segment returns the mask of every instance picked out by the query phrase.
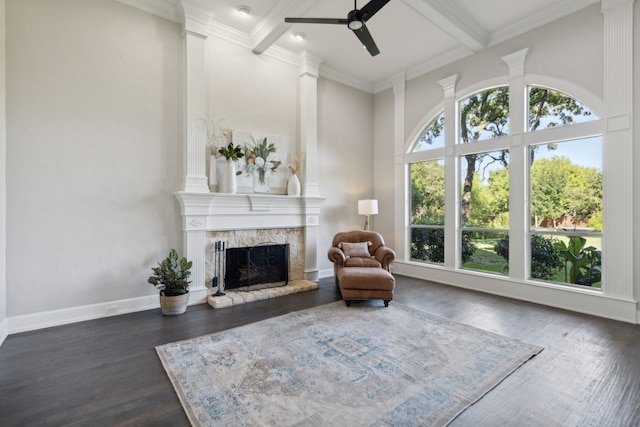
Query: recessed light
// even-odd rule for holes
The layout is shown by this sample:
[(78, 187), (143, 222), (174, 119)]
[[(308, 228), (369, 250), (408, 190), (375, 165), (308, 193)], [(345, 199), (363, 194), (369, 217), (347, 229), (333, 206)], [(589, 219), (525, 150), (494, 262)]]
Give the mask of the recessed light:
[(306, 34), (302, 32), (297, 32), (293, 34), (293, 37), (297, 40), (301, 41), (305, 40)]
[(248, 6), (244, 5), (241, 5), (236, 8), (236, 9), (239, 14), (243, 16), (247, 16), (251, 14), (251, 10)]

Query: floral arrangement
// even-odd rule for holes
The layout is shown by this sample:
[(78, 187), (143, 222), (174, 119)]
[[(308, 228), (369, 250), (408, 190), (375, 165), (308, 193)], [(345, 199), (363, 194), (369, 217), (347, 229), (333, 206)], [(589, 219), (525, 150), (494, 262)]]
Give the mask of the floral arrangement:
[(276, 172), (276, 169), (282, 164), (276, 152), (276, 148), (274, 143), (268, 143), (266, 136), (265, 138), (258, 142), (254, 141), (253, 147), (245, 146), (245, 169), (247, 174), (257, 173), (260, 184), (265, 184), (265, 178), (269, 178), (271, 174)]
[(227, 146), (222, 148), (217, 151), (228, 160), (236, 161), (244, 156), (244, 154), (240, 146), (235, 146), (231, 141)]

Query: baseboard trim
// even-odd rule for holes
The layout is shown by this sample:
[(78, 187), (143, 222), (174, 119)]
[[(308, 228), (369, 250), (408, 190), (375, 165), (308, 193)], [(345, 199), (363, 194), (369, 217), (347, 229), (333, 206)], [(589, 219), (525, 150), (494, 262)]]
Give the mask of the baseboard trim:
[(329, 268), (331, 269), (327, 269), (319, 270), (319, 274), (318, 275), (320, 279), (323, 279), (328, 277), (332, 277), (334, 276), (334, 272), (333, 268)]
[[(129, 313), (160, 308), (158, 295), (149, 296), (119, 300), (102, 303), (49, 311), (17, 316), (8, 317), (5, 322), (6, 335), (57, 326)], [(190, 298), (189, 305), (206, 303), (208, 289), (203, 287), (190, 290)], [(2, 332), (2, 324), (0, 324), (0, 335)]]
[(8, 322), (6, 318), (4, 318), (0, 323), (0, 346), (3, 344), (5, 340), (8, 336), (9, 332), (8, 326)]
[(395, 261), (393, 273), (400, 275), (437, 282), (448, 285), (492, 294), (582, 313), (632, 323), (638, 323), (636, 301), (607, 295), (587, 289), (565, 288), (554, 285), (541, 283), (512, 281), (508, 278), (490, 274), (466, 273), (462, 271), (449, 271), (443, 268), (433, 268)]

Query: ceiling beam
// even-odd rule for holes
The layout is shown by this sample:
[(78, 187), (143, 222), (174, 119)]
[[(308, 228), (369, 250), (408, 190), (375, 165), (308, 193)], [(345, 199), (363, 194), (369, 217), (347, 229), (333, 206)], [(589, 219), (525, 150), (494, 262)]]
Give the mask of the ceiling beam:
[(295, 17), (304, 15), (318, 0), (280, 0), (266, 17), (258, 23), (249, 36), (251, 41), (252, 48), (252, 52), (256, 54), (261, 54), (280, 38), (293, 24), (284, 22), (285, 17)]
[(401, 0), (408, 6), (453, 38), (474, 52), (479, 52), (485, 49), (487, 46), (489, 36), (488, 32), (467, 13), (459, 7), (453, 2), (446, 0)]

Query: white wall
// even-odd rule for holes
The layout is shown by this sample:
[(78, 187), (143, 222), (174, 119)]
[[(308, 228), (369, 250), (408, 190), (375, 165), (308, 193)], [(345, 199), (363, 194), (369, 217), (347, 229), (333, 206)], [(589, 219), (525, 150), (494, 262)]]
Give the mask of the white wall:
[(5, 23), (5, 0), (0, 0), (0, 345), (8, 334), (7, 313), (6, 259), (6, 78), (5, 80), (6, 73), (5, 44), (6, 40)]
[[(179, 25), (110, 0), (8, 0), (6, 5), (7, 33), (7, 316), (18, 323), (22, 316), (54, 310), (68, 310), (112, 301), (157, 295), (157, 291), (146, 282), (151, 267), (173, 247), (181, 249), (177, 210), (172, 193), (180, 189), (182, 161), (182, 31)], [(88, 310), (71, 311), (69, 316), (83, 317)], [(99, 306), (90, 314), (104, 314), (107, 308)]]
[[(207, 80), (209, 88), (208, 109), (210, 117), (221, 119), (223, 126), (265, 135), (282, 136), (289, 144), (294, 144), (296, 140), (298, 68), (266, 55), (256, 55), (246, 48), (211, 35), (206, 41)], [(289, 172), (284, 164), (282, 172)]]
[[(333, 275), (333, 264), (328, 260), (327, 253), (336, 232), (363, 229), (364, 217), (357, 214), (357, 203), (359, 199), (374, 198), (373, 178), (377, 171), (372, 167), (374, 155), (373, 136), (373, 96), (331, 80), (320, 78), (318, 86), (318, 169), (320, 193), (327, 198), (321, 208), (320, 229), (318, 236), (318, 267), (326, 275)], [(379, 223), (376, 215), (372, 215), (370, 221), (370, 228), (376, 231)]]
[[(157, 293), (146, 281), (151, 267), (173, 247), (181, 249), (180, 219), (173, 193), (181, 189), (183, 141), (183, 39), (180, 25), (111, 0), (9, 0), (7, 6), (7, 90), (7, 312), (9, 333), (157, 306)], [(268, 135), (283, 136), (288, 145), (286, 162), (292, 161), (297, 146), (299, 68), (266, 55), (255, 55), (248, 49), (210, 35), (205, 44), (207, 67), (207, 108), (210, 119), (222, 119), (221, 126)], [(318, 139), (320, 192), (327, 197), (320, 221), (320, 245), (328, 246), (335, 231), (361, 227), (362, 217), (357, 216), (356, 200), (373, 196), (372, 175), (372, 95), (320, 78), (318, 82)], [(323, 246), (318, 252), (320, 270), (332, 271)]]
[(394, 195), (402, 188), (396, 188), (393, 175), (395, 157), (394, 148), (394, 97), (391, 89), (390, 89), (376, 95), (374, 99), (374, 150), (375, 154), (373, 170), (375, 171), (373, 179), (374, 180), (375, 196), (379, 201), (379, 214), (374, 217), (375, 223), (375, 230), (380, 232), (384, 237), (386, 245), (397, 250), (396, 242), (402, 241), (394, 233), (394, 220), (395, 216)]

